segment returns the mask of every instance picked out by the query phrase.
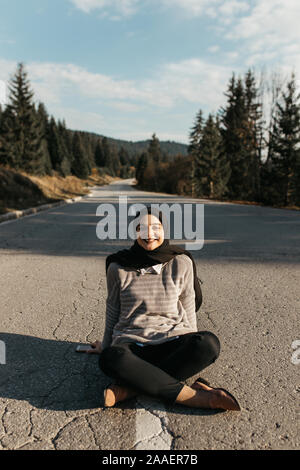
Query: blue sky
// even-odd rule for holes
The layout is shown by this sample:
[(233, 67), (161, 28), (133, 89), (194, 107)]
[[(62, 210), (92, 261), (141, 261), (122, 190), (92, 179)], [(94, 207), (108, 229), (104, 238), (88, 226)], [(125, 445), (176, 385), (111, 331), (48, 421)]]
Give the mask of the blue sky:
[(173, 140), (186, 143), (197, 112), (201, 108), (207, 117), (209, 112), (216, 112), (225, 101), (224, 93), (232, 72), (243, 75), (250, 66), (259, 76), (263, 68), (267, 77), (275, 70), (284, 78), (294, 70), (299, 78), (300, 66), (300, 4), (298, 0), (55, 0), (0, 0), (1, 13), (0, 26), (0, 96), (4, 86), (15, 71), (18, 62), (24, 62), (37, 101), (42, 100), (49, 113), (57, 119), (65, 119), (69, 128), (91, 131), (112, 137), (135, 141), (150, 138), (154, 131), (160, 140)]

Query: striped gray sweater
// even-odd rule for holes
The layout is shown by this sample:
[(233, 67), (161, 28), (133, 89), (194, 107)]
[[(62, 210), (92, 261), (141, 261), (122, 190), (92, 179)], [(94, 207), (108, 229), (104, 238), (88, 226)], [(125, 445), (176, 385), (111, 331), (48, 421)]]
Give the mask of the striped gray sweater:
[(122, 267), (116, 262), (110, 263), (107, 273), (107, 290), (105, 331), (102, 343), (102, 348), (128, 341), (146, 344), (158, 344), (174, 338), (175, 336), (197, 331), (197, 321), (195, 309), (195, 296), (193, 276), (193, 265), (191, 260), (185, 253), (177, 256), (163, 265), (160, 273), (148, 273), (141, 275), (138, 269)]

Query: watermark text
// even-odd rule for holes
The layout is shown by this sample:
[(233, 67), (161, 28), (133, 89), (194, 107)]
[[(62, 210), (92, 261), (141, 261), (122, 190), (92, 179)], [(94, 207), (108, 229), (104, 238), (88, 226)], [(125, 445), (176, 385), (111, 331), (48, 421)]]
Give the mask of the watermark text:
[[(186, 249), (195, 250), (200, 250), (204, 244), (204, 204), (187, 203), (181, 204), (177, 203), (169, 204), (165, 203), (159, 204), (154, 203), (149, 205), (151, 206), (151, 213), (154, 215), (161, 211), (165, 238), (175, 240), (182, 240)], [(129, 238), (133, 240), (137, 240), (138, 234), (137, 227), (142, 217), (147, 214), (147, 207), (141, 203), (132, 204), (128, 206), (127, 196), (119, 196), (119, 204), (104, 203), (99, 205), (96, 212), (96, 216), (102, 217), (96, 227), (96, 234), (99, 239), (104, 240), (108, 239), (113, 240), (126, 240)], [(135, 218), (129, 222), (130, 217)], [(174, 230), (171, 235), (171, 228)], [(136, 217), (139, 212), (140, 217)], [(145, 230), (144, 223), (143, 230)]]
[(5, 365), (6, 363), (6, 347), (5, 342), (0, 340), (0, 365)]

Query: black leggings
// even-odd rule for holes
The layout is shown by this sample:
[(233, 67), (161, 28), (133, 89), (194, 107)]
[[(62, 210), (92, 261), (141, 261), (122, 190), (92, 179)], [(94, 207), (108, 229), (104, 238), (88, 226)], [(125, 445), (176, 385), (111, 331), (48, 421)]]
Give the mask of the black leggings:
[(170, 341), (155, 345), (150, 344), (142, 347), (132, 342), (126, 342), (105, 348), (100, 355), (99, 360), (100, 369), (108, 376), (116, 379), (121, 383), (132, 387), (143, 393), (164, 399), (168, 402), (174, 403), (185, 384), (180, 382), (196, 374), (214, 362), (220, 354), (220, 342), (214, 334), (208, 331), (201, 331), (194, 333), (188, 333)]

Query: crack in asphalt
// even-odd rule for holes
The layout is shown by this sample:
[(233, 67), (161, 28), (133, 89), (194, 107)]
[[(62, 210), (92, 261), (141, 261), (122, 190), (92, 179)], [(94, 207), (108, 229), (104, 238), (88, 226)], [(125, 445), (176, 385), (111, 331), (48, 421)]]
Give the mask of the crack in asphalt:
[[(144, 413), (149, 413), (159, 419), (160, 424), (160, 428), (159, 432), (154, 432), (151, 436), (147, 436), (143, 439), (138, 439), (135, 443), (132, 449), (136, 449), (142, 442), (146, 447), (149, 447), (149, 443), (159, 437), (166, 445), (164, 450), (174, 449), (175, 442), (178, 437), (169, 429), (168, 424), (166, 413), (164, 409), (157, 412), (151, 408), (151, 404), (149, 405), (145, 404), (137, 398), (136, 400), (144, 409)], [(143, 417), (138, 417), (138, 410), (136, 410), (137, 414), (136, 430), (139, 432), (139, 419), (141, 418), (143, 424)], [(171, 441), (168, 440), (168, 435), (171, 439)]]
[(63, 320), (67, 314), (67, 312), (65, 313), (63, 313), (58, 323), (58, 324), (53, 331), (53, 335), (55, 339), (59, 340), (61, 339), (56, 336), (56, 332), (60, 327), (62, 323)]
[(55, 436), (51, 438), (51, 443), (56, 451), (57, 449), (57, 445), (55, 441), (57, 441), (60, 435), (65, 428), (70, 424), (75, 421), (79, 417), (75, 416), (62, 426), (57, 432)]
[(160, 436), (161, 436), (162, 440), (164, 440), (167, 444), (169, 443), (165, 441), (165, 437), (164, 433), (167, 432), (171, 437), (172, 435), (172, 442), (171, 440), (170, 450), (172, 450), (174, 449), (175, 441), (177, 438), (182, 437), (179, 435), (175, 435), (174, 432), (169, 429), (168, 424), (167, 417), (165, 416), (161, 416), (158, 414), (156, 414), (154, 410), (148, 410), (149, 412), (160, 419), (162, 428), (161, 432), (157, 435)]
[(205, 310), (204, 312), (203, 310), (204, 315), (205, 313), (208, 319), (214, 326), (215, 328), (216, 326), (216, 324), (215, 323), (210, 316), (210, 312), (209, 312)]
[(8, 411), (8, 405), (6, 405), (3, 412), (1, 419), (2, 424), (5, 434), (9, 433), (8, 432), (8, 431), (6, 427), (4, 422), (4, 418)]
[(88, 426), (92, 433), (94, 441), (95, 446), (97, 446), (98, 450), (101, 450), (101, 448), (98, 443), (97, 440), (95, 432), (88, 419), (88, 414), (87, 414), (83, 417), (85, 417), (85, 421), (86, 421)]

